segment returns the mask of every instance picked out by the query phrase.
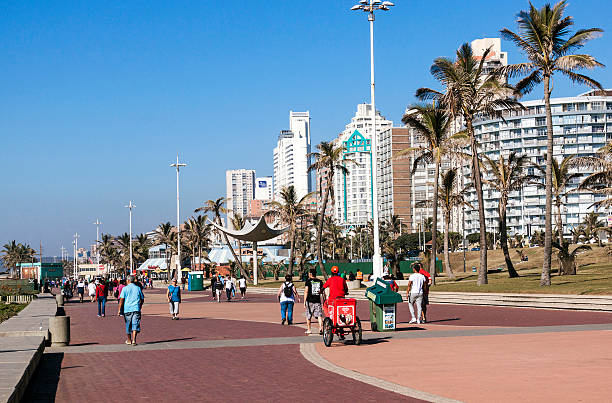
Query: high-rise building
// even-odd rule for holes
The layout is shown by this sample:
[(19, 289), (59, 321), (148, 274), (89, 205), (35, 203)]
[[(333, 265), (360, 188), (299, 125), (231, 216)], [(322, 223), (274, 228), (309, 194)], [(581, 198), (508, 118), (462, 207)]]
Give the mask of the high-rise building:
[[(607, 90), (603, 95), (592, 91), (573, 97), (551, 99), (554, 141), (553, 156), (559, 162), (564, 158), (571, 155), (586, 156), (594, 154), (597, 150), (612, 140), (612, 104), (610, 97), (612, 90)], [(539, 174), (534, 165), (545, 167), (545, 160), (547, 136), (545, 106), (542, 100), (522, 102), (526, 109), (506, 112), (503, 119), (481, 119), (473, 122), (480, 153), (496, 161), (502, 154), (505, 158), (512, 152), (528, 156), (533, 166), (526, 168), (529, 174)], [(528, 224), (531, 230), (544, 230), (545, 216), (545, 193), (542, 188), (535, 185), (526, 185), (522, 189), (510, 193), (507, 211), (507, 224), (509, 234), (528, 234)], [(588, 213), (594, 209), (590, 205), (604, 197), (587, 191), (578, 191), (577, 187), (583, 178), (593, 172), (581, 167), (579, 177), (570, 182), (561, 212), (564, 234), (568, 235), (571, 228), (580, 224)], [(486, 185), (483, 191), (487, 231), (498, 232), (498, 211), (499, 193)], [(466, 233), (479, 232), (478, 212), (474, 209), (466, 209), (465, 222)], [(473, 191), (468, 194), (468, 200), (473, 206), (477, 206), (476, 195)], [(467, 185), (471, 180), (469, 166), (465, 166)]]
[(296, 112), (290, 111), (290, 125), (289, 130), (282, 130), (279, 135), (277, 145), (274, 149), (273, 153), (274, 161), (274, 189), (275, 199), (279, 196), (281, 189), (288, 186), (293, 185), (299, 198), (303, 197), (311, 191), (311, 183), (308, 168), (310, 164), (310, 159), (308, 156), (311, 151), (310, 138), (310, 115), (308, 111), (304, 112)]
[[(355, 115), (336, 140), (344, 144), (344, 157), (354, 161), (358, 164), (347, 164), (348, 173), (337, 173), (334, 177), (334, 216), (342, 224), (348, 227), (353, 226), (364, 226), (372, 219), (373, 209), (372, 174), (371, 137), (373, 128), (372, 121), (371, 104), (359, 104)], [(393, 123), (376, 111), (376, 128), (378, 134), (391, 128)]]
[(490, 50), (484, 63), (483, 70), (484, 75), (492, 72), (492, 71), (508, 64), (507, 53), (501, 51), (501, 38), (482, 38), (471, 41), (471, 46), (474, 57), (478, 60), (481, 60), (486, 50), (490, 48)]
[(255, 193), (255, 170), (239, 169), (236, 170), (230, 170), (226, 171), (226, 188), (227, 208), (231, 211), (227, 214), (230, 216), (234, 213), (239, 213), (244, 217), (250, 213), (250, 202), (254, 199)]
[(273, 177), (269, 176), (264, 177), (257, 177), (255, 181), (255, 199), (260, 200), (271, 200), (274, 198), (273, 183)]
[(378, 177), (380, 220), (390, 220), (393, 215), (397, 215), (402, 223), (412, 229), (413, 221), (411, 204), (412, 196), (411, 192), (412, 188), (411, 172), (412, 161), (409, 155), (397, 156), (400, 152), (410, 147), (410, 129), (392, 127), (382, 132), (378, 138), (378, 156), (381, 168)]

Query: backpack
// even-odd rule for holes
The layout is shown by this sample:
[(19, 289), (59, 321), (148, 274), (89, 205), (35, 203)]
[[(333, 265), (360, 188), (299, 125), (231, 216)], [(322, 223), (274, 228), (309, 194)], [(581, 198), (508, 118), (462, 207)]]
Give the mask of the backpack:
[(285, 282), (284, 284), (285, 288), (284, 289), (284, 293), (285, 297), (290, 298), (292, 298), (293, 294), (293, 284), (290, 282)]

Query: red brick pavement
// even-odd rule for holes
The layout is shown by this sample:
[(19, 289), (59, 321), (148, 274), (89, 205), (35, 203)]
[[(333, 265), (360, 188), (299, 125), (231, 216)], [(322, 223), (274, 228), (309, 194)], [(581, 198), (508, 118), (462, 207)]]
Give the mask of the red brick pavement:
[[(320, 369), (304, 359), (300, 354), (298, 345), (174, 350), (137, 351), (122, 353), (54, 354), (46, 354), (32, 381), (24, 402), (47, 401), (69, 402), (147, 401), (164, 402), (201, 401), (234, 402), (286, 401), (299, 402), (325, 401), (336, 402), (372, 401), (389, 402), (415, 402), (419, 401), (384, 390)], [(347, 354), (352, 346), (347, 346)]]
[[(277, 324), (205, 318), (205, 310), (206, 304), (203, 304), (202, 318), (186, 318), (176, 321), (171, 320), (169, 316), (142, 315), (141, 333), (138, 339), (139, 343), (169, 341), (187, 341), (276, 337), (304, 336), (304, 329), (293, 326), (284, 326)], [(116, 316), (117, 310), (117, 305), (114, 301), (107, 305), (107, 316), (103, 318), (97, 317), (97, 303), (80, 303), (65, 304), (66, 313), (71, 319), (71, 345), (96, 344), (121, 344), (125, 339), (125, 326), (123, 318)], [(240, 309), (238, 303), (224, 303), (235, 309)]]

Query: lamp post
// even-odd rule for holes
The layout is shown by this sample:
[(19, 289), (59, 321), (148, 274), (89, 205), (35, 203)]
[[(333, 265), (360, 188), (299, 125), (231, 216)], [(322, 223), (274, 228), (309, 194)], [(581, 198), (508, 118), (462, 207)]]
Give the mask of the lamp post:
[(99, 266), (100, 262), (99, 243), (99, 227), (102, 223), (98, 219), (95, 220), (97, 221), (92, 224), (96, 225), (96, 262)]
[(78, 238), (81, 237), (77, 234), (79, 233), (75, 233), (73, 237), (74, 237), (74, 278), (77, 278), (78, 274), (78, 269), (77, 271), (78, 263)]
[(372, 186), (373, 204), (372, 208), (373, 212), (373, 233), (374, 253), (372, 258), (373, 262), (373, 277), (382, 277), (382, 259), (380, 251), (380, 243), (379, 224), (377, 179), (378, 169), (377, 149), (376, 120), (375, 93), (374, 66), (374, 21), (375, 19), (374, 12), (378, 10), (388, 11), (390, 7), (395, 5), (390, 1), (366, 0), (361, 0), (350, 9), (354, 11), (361, 10), (368, 13), (368, 19), (370, 27), (370, 56), (371, 72), (370, 76), (372, 120), (371, 148), (372, 162)]
[(63, 247), (63, 244), (60, 249), (61, 250), (62, 262), (65, 260), (65, 254), (66, 248)]
[(179, 157), (177, 151), (176, 163), (170, 164), (170, 167), (176, 167), (176, 194), (177, 202), (176, 206), (177, 212), (177, 260), (178, 260), (176, 276), (178, 277), (181, 266), (181, 257), (180, 234), (180, 210), (179, 187), (179, 175), (180, 167), (184, 167), (188, 164), (179, 163)]
[(136, 207), (137, 206), (133, 204), (131, 200), (130, 200), (128, 205), (124, 206), (129, 209), (129, 242), (130, 264), (130, 268), (129, 273), (130, 275), (133, 269), (133, 259), (132, 238), (132, 209)]

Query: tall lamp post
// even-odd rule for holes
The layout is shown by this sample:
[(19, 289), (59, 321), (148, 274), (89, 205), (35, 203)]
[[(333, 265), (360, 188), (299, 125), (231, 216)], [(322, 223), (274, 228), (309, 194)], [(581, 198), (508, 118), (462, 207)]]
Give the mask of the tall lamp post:
[(92, 224), (96, 225), (96, 262), (99, 266), (100, 262), (99, 243), (99, 227), (102, 223), (98, 219), (95, 220), (97, 221)]
[(132, 238), (132, 209), (136, 207), (137, 206), (133, 204), (131, 200), (130, 200), (128, 205), (124, 206), (129, 209), (129, 236), (130, 268), (129, 273), (130, 275), (133, 269), (133, 259)]
[(382, 277), (383, 264), (380, 249), (380, 244), (379, 223), (377, 178), (378, 170), (377, 147), (376, 120), (375, 93), (374, 66), (374, 23), (375, 17), (374, 12), (378, 10), (388, 11), (394, 5), (391, 1), (367, 0), (361, 0), (350, 9), (354, 11), (361, 10), (368, 13), (368, 20), (370, 24), (370, 51), (371, 73), (370, 79), (371, 81), (371, 98), (372, 124), (373, 130), (371, 136), (371, 141), (372, 169), (374, 172), (372, 173), (373, 215), (373, 241), (374, 245), (373, 264), (373, 277)]
[(65, 260), (65, 254), (66, 248), (63, 247), (63, 244), (60, 249), (61, 250), (62, 262)]
[(79, 233), (75, 233), (73, 237), (74, 237), (74, 278), (77, 278), (78, 274), (77, 265), (78, 267), (78, 238), (81, 237), (77, 234)]
[(179, 175), (180, 167), (184, 167), (188, 165), (184, 163), (179, 163), (179, 157), (177, 151), (176, 163), (170, 164), (170, 167), (176, 167), (176, 194), (177, 202), (176, 206), (177, 212), (177, 256), (178, 262), (176, 276), (178, 277), (181, 266), (181, 257), (180, 234), (180, 209), (179, 186)]

